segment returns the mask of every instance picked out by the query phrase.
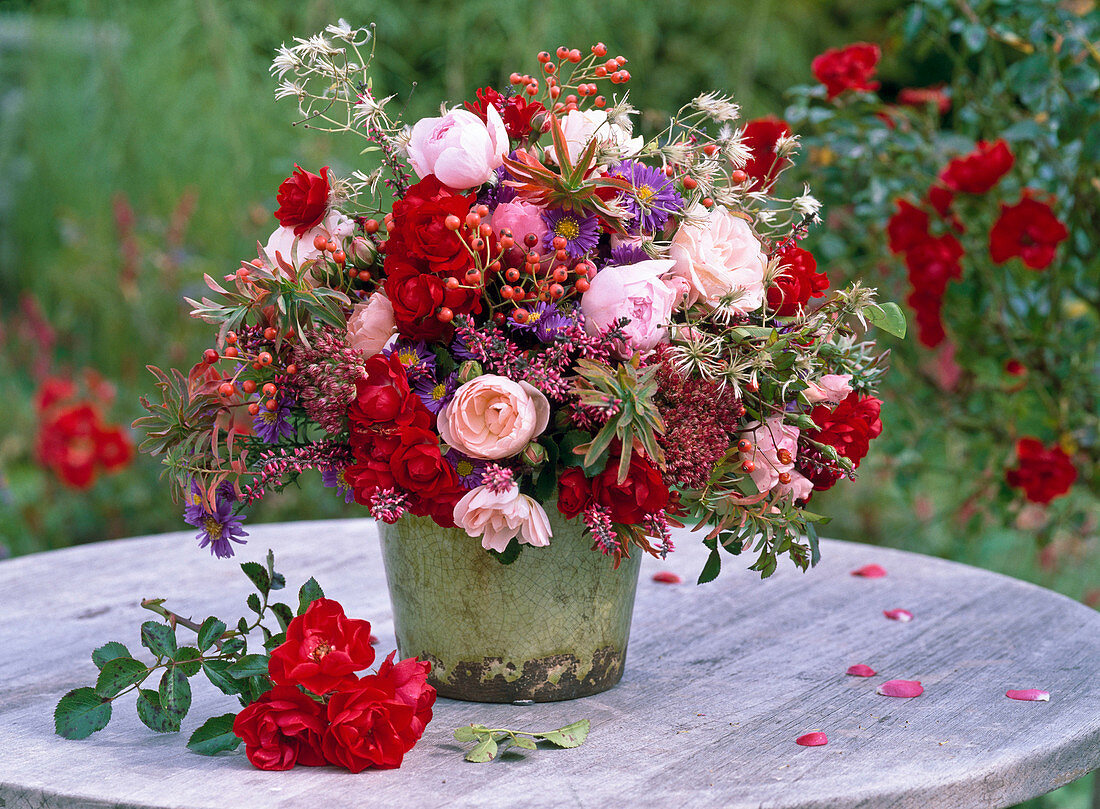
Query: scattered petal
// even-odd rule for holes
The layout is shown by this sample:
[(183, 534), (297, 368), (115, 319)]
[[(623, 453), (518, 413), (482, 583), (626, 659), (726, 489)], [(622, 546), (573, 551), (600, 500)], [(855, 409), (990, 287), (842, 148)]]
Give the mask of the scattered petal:
[(867, 665), (861, 664), (851, 666), (847, 669), (846, 674), (851, 676), (864, 677), (876, 676), (877, 672)]
[(1005, 693), (1007, 697), (1014, 700), (1027, 701), (1050, 701), (1050, 693), (1039, 689), (1025, 689), (1023, 690), (1010, 690)]
[(916, 697), (922, 694), (924, 690), (920, 681), (892, 680), (883, 683), (877, 688), (876, 692), (881, 695), (893, 697), (906, 698), (911, 698)]
[(652, 575), (652, 580), (655, 582), (669, 584), (681, 584), (683, 581), (682, 577), (675, 573), (670, 571), (660, 571)]
[(912, 621), (914, 616), (910, 611), (903, 609), (894, 609), (892, 610), (886, 610), (882, 613), (889, 619), (904, 622)]
[(801, 736), (796, 739), (795, 743), (801, 746), (821, 746), (826, 745), (828, 741), (825, 733), (821, 732), (812, 732)]
[(369, 645), (378, 645), (380, 642), (379, 638), (371, 634), (369, 638)]
[(851, 575), (859, 577), (870, 578), (879, 578), (887, 576), (887, 571), (879, 565), (875, 564), (869, 564), (855, 570), (851, 571)]

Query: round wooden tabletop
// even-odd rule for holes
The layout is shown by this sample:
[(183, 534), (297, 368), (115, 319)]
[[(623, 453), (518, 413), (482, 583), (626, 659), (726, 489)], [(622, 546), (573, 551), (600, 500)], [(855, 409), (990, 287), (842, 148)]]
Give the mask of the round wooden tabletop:
[[(192, 710), (180, 734), (156, 735), (140, 724), (131, 704), (118, 704), (109, 728), (83, 741), (67, 741), (53, 734), (52, 710), (62, 693), (95, 681), (91, 650), (112, 639), (136, 649), (139, 624), (152, 616), (137, 605), (141, 597), (163, 596), (182, 615), (241, 616), (249, 584), (233, 561), (215, 560), (196, 548), (193, 535), (181, 533), (73, 548), (0, 562), (0, 805), (9, 809), (64, 807), (268, 808), (361, 805), (376, 807), (702, 807), (790, 809), (1005, 807), (1082, 777), (1100, 763), (1100, 614), (1052, 592), (989, 572), (925, 556), (847, 542), (824, 541), (819, 568), (804, 575), (788, 565), (766, 582), (741, 569), (748, 561), (726, 556), (722, 576), (706, 586), (693, 584), (706, 555), (696, 536), (680, 535), (676, 554), (643, 564), (625, 678), (606, 694), (569, 702), (519, 706), (438, 701), (433, 721), (400, 769), (351, 775), (335, 768), (298, 768), (281, 774), (255, 770), (241, 753), (205, 758), (185, 749), (186, 736), (205, 718), (237, 709), (237, 703), (197, 677)], [(352, 616), (371, 620), (383, 654), (396, 645), (375, 530), (370, 520), (255, 525), (236, 561), (261, 560), (269, 547), (292, 589), (311, 574)], [(586, 717), (593, 723), (588, 742), (574, 750), (514, 751), (489, 764), (466, 763), (452, 730), (467, 723), (543, 731)], [(875, 687), (889, 679), (921, 680), (926, 691), (914, 700), (879, 696)], [(1049, 690), (1050, 702), (1009, 701), (1006, 689)], [(826, 747), (797, 747), (794, 739), (816, 729), (828, 734)], [(889, 571), (885, 578), (858, 578), (849, 572), (872, 562)], [(679, 572), (686, 583), (672, 586), (651, 580), (658, 569)], [(844, 675), (847, 667), (863, 662), (880, 672), (870, 679)], [(913, 612), (911, 622), (888, 620), (882, 613), (899, 607)]]

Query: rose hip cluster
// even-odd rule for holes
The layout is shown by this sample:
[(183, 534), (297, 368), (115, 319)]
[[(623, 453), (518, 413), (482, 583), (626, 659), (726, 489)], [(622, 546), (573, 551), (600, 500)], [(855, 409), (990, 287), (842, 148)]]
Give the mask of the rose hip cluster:
[(232, 731), (244, 741), (249, 762), (261, 770), (287, 770), (298, 764), (306, 766), (335, 765), (356, 773), (369, 768), (384, 769), (400, 767), (404, 756), (420, 738), (431, 717), (437, 692), (426, 682), (431, 664), (414, 658), (394, 662), (395, 652), (390, 654), (374, 674), (356, 676), (375, 662), (369, 622), (346, 618), (339, 602), (320, 598), (288, 625), (286, 641), (271, 653), (268, 671), (274, 687), (238, 714)]

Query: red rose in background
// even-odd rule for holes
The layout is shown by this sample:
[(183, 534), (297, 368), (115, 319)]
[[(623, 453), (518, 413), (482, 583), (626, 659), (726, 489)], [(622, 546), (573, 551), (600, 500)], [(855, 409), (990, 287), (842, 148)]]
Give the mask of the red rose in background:
[(902, 253), (917, 244), (929, 238), (929, 215), (907, 201), (901, 198), (894, 200), (897, 210), (891, 217), (887, 225), (887, 231), (889, 242), (889, 249), (894, 253)]
[(277, 201), (280, 207), (275, 211), (275, 216), (283, 227), (293, 228), (296, 236), (300, 236), (323, 221), (328, 208), (330, 187), (327, 175), (329, 167), (322, 167), (320, 175), (306, 171), (296, 164), (294, 173), (280, 185), (277, 194)]
[[(870, 441), (881, 433), (882, 425), (880, 417), (881, 401), (874, 397), (860, 394), (853, 390), (841, 403), (832, 408), (827, 405), (820, 405), (814, 408), (810, 415), (819, 428), (815, 431), (807, 431), (806, 438), (834, 447), (839, 454), (851, 460), (856, 468), (867, 454)], [(816, 490), (825, 490), (832, 487), (839, 478), (839, 474), (830, 469), (800, 463), (799, 470), (811, 480)]]
[(439, 436), (431, 430), (408, 427), (400, 431), (401, 444), (392, 456), (390, 464), (394, 479), (400, 487), (415, 496), (411, 510), (422, 515), (429, 513), (431, 500), (464, 490), (454, 468), (442, 456), (439, 446)]
[(744, 146), (752, 152), (743, 170), (753, 181), (749, 187), (749, 191), (757, 191), (771, 185), (780, 170), (791, 163), (789, 158), (780, 158), (776, 152), (776, 145), (779, 139), (791, 135), (790, 127), (786, 122), (773, 116), (750, 120), (744, 127), (743, 140)]
[(558, 493), (557, 506), (560, 513), (571, 519), (579, 515), (591, 502), (592, 498), (591, 487), (589, 481), (580, 467), (569, 467), (561, 473), (558, 479)]
[(913, 290), (907, 297), (906, 302), (915, 311), (918, 341), (926, 347), (933, 348), (939, 345), (946, 337), (941, 311), (943, 300), (942, 296), (927, 291)]
[(93, 485), (100, 471), (117, 472), (131, 463), (134, 456), (134, 445), (122, 427), (103, 423), (97, 407), (89, 401), (78, 401), (65, 404), (63, 400), (75, 392), (75, 387), (63, 380), (49, 379), (39, 390), (36, 398), (41, 410), (35, 450), (38, 462), (51, 471), (67, 486), (81, 490), (89, 488)]
[[(955, 192), (948, 188), (934, 183), (929, 189), (926, 198), (929, 204), (941, 217), (948, 218), (951, 214), (951, 207), (954, 201)], [(952, 216), (952, 225), (957, 230), (962, 231), (961, 224)]]
[(370, 643), (370, 624), (366, 621), (346, 618), (342, 606), (336, 601), (322, 598), (314, 601), (303, 615), (295, 617), (287, 628), (286, 641), (270, 654), (269, 669), (271, 680), (278, 685), (299, 685), (316, 694), (322, 695), (341, 687), (350, 687), (358, 681), (355, 672), (368, 668), (375, 660), (375, 653)]
[(418, 396), (411, 393), (406, 371), (397, 354), (388, 355), (376, 354), (365, 361), (363, 378), (356, 381), (356, 396), (349, 407), (348, 416), (353, 426), (367, 427), (379, 423), (410, 424), (414, 419), (420, 403)]
[(993, 143), (979, 141), (974, 152), (962, 157), (951, 160), (941, 173), (939, 179), (947, 187), (959, 192), (974, 194), (986, 193), (1010, 170), (1014, 162), (1014, 157), (1003, 138)]
[(70, 379), (63, 377), (48, 377), (41, 384), (35, 394), (35, 407), (40, 414), (47, 411), (55, 405), (75, 397), (77, 391), (76, 386)]
[(367, 676), (364, 680), (388, 682), (392, 687), (397, 699), (414, 708), (414, 720), (411, 727), (418, 739), (433, 716), (432, 708), (436, 699), (436, 689), (427, 683), (427, 678), (431, 670), (431, 663), (413, 657), (393, 663), (397, 652), (393, 651), (383, 662), (374, 677)]
[(665, 508), (669, 501), (669, 491), (658, 470), (638, 451), (632, 452), (626, 480), (621, 484), (617, 482), (617, 477), (621, 451), (621, 446), (616, 443), (613, 447), (605, 469), (591, 481), (593, 502), (608, 508), (613, 522), (625, 524), (640, 524), (648, 514), (653, 514)]
[(1077, 478), (1077, 472), (1069, 457), (1060, 447), (1054, 446), (1047, 448), (1035, 437), (1025, 437), (1018, 440), (1016, 448), (1017, 458), (1017, 467), (1006, 470), (1006, 481), (1010, 486), (1022, 489), (1027, 499), (1040, 504), (1047, 504), (1055, 498), (1067, 493)]
[(457, 231), (446, 228), (446, 217), (453, 216), (464, 221), (477, 197), (473, 194), (463, 195), (445, 186), (433, 175), (429, 175), (409, 189), (404, 197), (394, 203), (392, 224), (389, 229), (389, 238), (386, 243), (386, 254), (402, 258), (411, 257), (427, 263), (432, 272), (461, 278), (467, 269), (473, 266), (473, 258)]
[(297, 764), (308, 766), (320, 766), (326, 763), (321, 750), (321, 741), (327, 722), (324, 714), (325, 708), (295, 687), (278, 685), (239, 712), (233, 724), (233, 733), (245, 742), (247, 759), (257, 768), (265, 770), (288, 770)]
[(1057, 219), (1048, 204), (1033, 197), (1034, 191), (1025, 188), (1021, 201), (1011, 207), (1002, 203), (1000, 216), (990, 231), (990, 255), (995, 262), (1002, 263), (1016, 256), (1020, 257), (1026, 266), (1035, 270), (1045, 269), (1053, 262), (1058, 243), (1068, 238), (1068, 232), (1064, 224)]
[(934, 104), (940, 116), (945, 114), (951, 109), (951, 99), (943, 84), (920, 88), (902, 88), (899, 92), (897, 98), (898, 103), (905, 106), (922, 107)]
[(405, 753), (413, 747), (420, 737), (423, 727), (416, 708), (399, 699), (392, 679), (367, 676), (347, 689), (333, 694), (327, 705), (328, 727), (322, 740), (322, 750), (327, 761), (357, 773), (369, 768), (387, 769), (399, 767)]
[(768, 305), (780, 316), (793, 316), (814, 297), (822, 297), (829, 284), (827, 276), (822, 272), (817, 271), (816, 261), (809, 251), (793, 245), (789, 245), (779, 252), (782, 274), (777, 276), (767, 292)]
[(961, 277), (961, 266), (959, 262), (964, 252), (958, 240), (949, 234), (934, 238), (930, 237), (910, 247), (905, 256), (909, 279), (915, 290), (942, 296), (949, 280)]
[[(466, 109), (480, 117), (483, 122), (487, 120), (487, 107), (490, 103), (495, 106), (500, 114), (509, 137), (518, 141), (527, 140), (533, 130), (533, 118), (540, 113), (545, 113), (546, 109), (540, 102), (527, 100), (522, 96), (517, 95), (507, 99), (491, 86), (476, 90), (477, 102), (465, 102)], [(548, 116), (544, 116), (540, 125), (540, 132), (548, 132), (551, 124)]]
[(869, 43), (855, 43), (840, 49), (831, 49), (814, 58), (811, 64), (811, 69), (815, 78), (827, 87), (827, 99), (831, 100), (846, 90), (867, 91), (874, 91), (880, 86), (878, 82), (870, 81), (881, 55), (879, 46)]

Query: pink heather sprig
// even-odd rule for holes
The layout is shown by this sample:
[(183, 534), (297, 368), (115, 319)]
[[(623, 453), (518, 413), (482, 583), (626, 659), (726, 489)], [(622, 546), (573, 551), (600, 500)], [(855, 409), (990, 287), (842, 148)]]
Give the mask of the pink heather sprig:
[(571, 422), (580, 429), (592, 432), (597, 432), (612, 418), (620, 412), (622, 404), (622, 400), (616, 397), (603, 396), (600, 404), (575, 403), (571, 412)]
[(342, 332), (330, 326), (321, 326), (311, 337), (312, 347), (296, 346), (291, 354), (299, 372), (288, 378), (287, 391), (302, 405), (308, 416), (330, 434), (339, 434), (345, 429), (347, 408), (355, 395), (355, 382), (364, 375), (364, 356), (360, 351), (351, 347)]
[(334, 468), (343, 468), (353, 462), (351, 451), (346, 444), (335, 442), (319, 442), (301, 447), (279, 447), (265, 451), (259, 456), (256, 473), (252, 482), (244, 488), (241, 503), (246, 506), (264, 498), (268, 486), (280, 487), (288, 476), (297, 475), (308, 470), (324, 470)]
[(675, 549), (665, 510), (663, 509), (655, 513), (646, 515), (643, 521), (643, 527), (649, 535), (659, 539), (658, 551), (662, 559)]
[(403, 516), (407, 511), (408, 495), (404, 492), (400, 492), (390, 488), (376, 490), (370, 498), (368, 505), (371, 514), (375, 519), (392, 525)]
[(613, 527), (609, 508), (598, 504), (591, 504), (584, 510), (582, 518), (596, 545), (604, 555), (613, 554), (620, 549), (620, 543), (617, 535)]
[(498, 494), (505, 494), (512, 490), (515, 485), (514, 475), (512, 470), (496, 464), (490, 464), (483, 473), (482, 478), (482, 485), (486, 486), (491, 493)]

